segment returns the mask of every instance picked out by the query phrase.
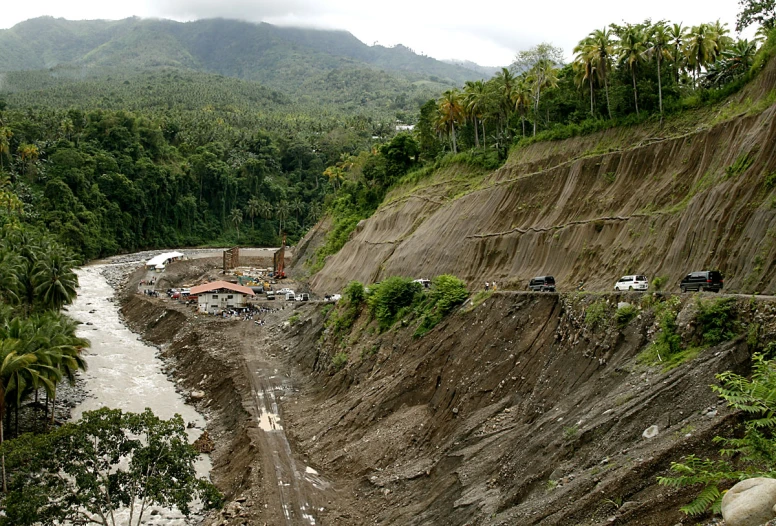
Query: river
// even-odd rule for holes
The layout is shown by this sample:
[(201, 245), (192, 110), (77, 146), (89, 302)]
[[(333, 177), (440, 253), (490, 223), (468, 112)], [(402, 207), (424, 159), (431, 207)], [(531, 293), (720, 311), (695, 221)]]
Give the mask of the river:
[[(162, 418), (170, 418), (176, 413), (181, 415), (186, 423), (192, 423), (194, 427), (186, 430), (192, 443), (205, 429), (205, 419), (191, 406), (186, 404), (180, 394), (176, 392), (175, 385), (163, 372), (157, 349), (144, 343), (121, 322), (118, 311), (118, 303), (111, 301), (114, 291), (102, 274), (106, 265), (90, 265), (77, 270), (80, 285), (76, 301), (68, 309), (69, 315), (82, 323), (77, 334), (90, 340), (91, 346), (86, 356), (88, 371), (80, 373), (89, 396), (72, 410), (72, 419), (78, 419), (83, 412), (104, 407), (116, 408), (132, 412), (141, 412), (146, 408), (151, 408), (156, 415)], [(152, 507), (142, 524), (172, 526), (195, 524), (201, 517), (193, 516), (188, 522), (179, 512)], [(210, 456), (200, 455), (195, 467), (199, 476), (207, 477), (211, 468)]]

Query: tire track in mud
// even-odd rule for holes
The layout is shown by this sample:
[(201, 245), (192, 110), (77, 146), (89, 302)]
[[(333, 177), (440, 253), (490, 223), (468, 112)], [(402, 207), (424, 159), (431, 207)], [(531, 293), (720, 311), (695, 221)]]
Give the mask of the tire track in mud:
[[(266, 496), (269, 505), (278, 507), (282, 512), (282, 524), (291, 525), (318, 526), (320, 522), (318, 517), (324, 510), (323, 506), (330, 484), (313, 469), (297, 461), (284, 429), (279, 400), (293, 388), (287, 378), (265, 355), (266, 347), (259, 345), (246, 347), (245, 365), (246, 376), (250, 381), (252, 397), (257, 421), (264, 472)], [(244, 341), (248, 342), (256, 340), (254, 331), (242, 330)]]

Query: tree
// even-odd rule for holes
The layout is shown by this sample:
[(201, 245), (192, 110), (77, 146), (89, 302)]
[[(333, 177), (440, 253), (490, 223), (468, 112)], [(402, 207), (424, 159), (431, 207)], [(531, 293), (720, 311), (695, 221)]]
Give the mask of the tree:
[(0, 127), (0, 170), (2, 170), (4, 166), (3, 160), (10, 155), (10, 139), (14, 136), (10, 128), (3, 126), (5, 127)]
[[(32, 367), (37, 359), (35, 355), (28, 353), (18, 353), (19, 339), (4, 337), (0, 339), (0, 449), (4, 442), (4, 423), (7, 405), (6, 402), (7, 393), (10, 391), (18, 390), (18, 379), (21, 373), (25, 371), (32, 371)], [(2, 463), (2, 489), (4, 494), (7, 493), (7, 486), (5, 456), (5, 451), (3, 448), (0, 462)]]
[(463, 120), (463, 108), (460, 93), (457, 89), (444, 91), (439, 103), (440, 127), (447, 133), (451, 140), (453, 154), (457, 153), (456, 130), (455, 125)]
[(41, 435), (27, 435), (4, 444), (1, 448), (7, 456), (11, 480), (8, 494), (4, 499), (5, 517), (0, 518), (0, 525), (30, 526), (38, 523), (69, 522), (75, 524), (115, 525), (115, 513), (121, 506), (129, 509), (128, 526), (139, 525), (151, 504), (169, 508), (175, 506), (187, 517), (190, 513), (190, 505), (195, 496), (200, 496), (206, 509), (221, 506), (223, 498), (214, 486), (205, 480), (197, 478), (193, 465), (197, 453), (188, 443), (183, 420), (178, 414), (169, 420), (158, 419), (149, 409), (138, 415), (104, 408), (99, 410), (85, 413), (79, 422), (69, 423), (50, 433)]
[(265, 219), (270, 219), (273, 214), (273, 207), (268, 201), (262, 200), (259, 204), (258, 212), (261, 217)]
[(674, 71), (674, 80), (678, 85), (679, 81), (679, 70), (682, 65), (682, 60), (686, 58), (684, 54), (685, 45), (686, 45), (687, 32), (686, 28), (680, 23), (674, 23), (669, 29), (669, 42), (672, 52), (672, 59)]
[[(487, 95), (484, 81), (478, 80), (476, 81), (467, 81), (465, 85), (463, 98), (465, 114), (471, 118), (475, 133), (475, 145), (478, 149), (480, 145), (478, 125), (485, 111)], [(484, 135), (484, 126), (483, 129), (483, 142), (485, 138)]]
[(78, 277), (72, 269), (76, 262), (57, 250), (43, 252), (35, 262), (32, 271), (31, 280), (36, 299), (44, 308), (58, 311), (65, 305), (72, 303), (76, 296), (76, 289), (78, 285)]
[(647, 43), (647, 48), (645, 51), (646, 56), (655, 58), (657, 65), (657, 73), (659, 100), (659, 107), (661, 122), (662, 124), (663, 114), (662, 81), (661, 76), (661, 62), (665, 59), (671, 60), (671, 54), (669, 51), (671, 36), (669, 29), (664, 22), (659, 22), (652, 27)]
[(701, 74), (702, 69), (713, 60), (716, 53), (717, 44), (715, 39), (715, 35), (711, 27), (707, 23), (692, 27), (687, 38), (685, 52), (688, 58), (689, 65), (692, 69), (696, 83), (696, 87)]
[(284, 221), (288, 218), (290, 211), (290, 204), (286, 201), (280, 201), (275, 208), (275, 214), (279, 221), (279, 228), (278, 235), (280, 236), (282, 233), (282, 229)]
[(251, 229), (254, 230), (254, 218), (260, 214), (261, 208), (260, 202), (257, 198), (253, 197), (247, 202), (246, 211), (251, 220)]
[(709, 66), (704, 77), (704, 82), (711, 87), (719, 87), (745, 74), (752, 66), (757, 48), (756, 43), (745, 39), (737, 41), (734, 45), (722, 52), (720, 59)]
[(237, 241), (239, 244), (239, 227), (243, 220), (242, 211), (238, 208), (233, 208), (230, 212), (229, 219), (231, 223), (235, 226), (237, 234)]
[(573, 50), (575, 56), (573, 64), (573, 68), (577, 77), (577, 85), (579, 86), (587, 82), (589, 86), (590, 104), (590, 113), (592, 118), (595, 115), (594, 110), (594, 92), (593, 79), (595, 75), (595, 67), (596, 59), (595, 46), (589, 36), (581, 41)]
[(531, 90), (529, 85), (525, 78), (521, 77), (517, 82), (512, 92), (512, 102), (521, 120), (522, 132), (522, 136), (526, 137), (525, 128), (525, 119), (528, 109), (531, 105)]
[(608, 81), (609, 75), (612, 65), (612, 58), (615, 53), (615, 49), (614, 44), (611, 38), (611, 33), (606, 27), (605, 29), (592, 31), (589, 36), (589, 42), (590, 50), (594, 55), (594, 65), (596, 73), (603, 83), (605, 91), (608, 115), (611, 120), (612, 116), (609, 95), (609, 86)]
[(33, 177), (35, 173), (35, 164), (38, 159), (40, 153), (37, 145), (24, 143), (19, 146), (18, 150), (18, 154), (24, 168), (24, 173), (30, 177)]
[(736, 31), (740, 32), (747, 27), (756, 23), (769, 30), (776, 27), (776, 0), (739, 0), (739, 4), (742, 9), (737, 16)]
[(534, 114), (533, 135), (536, 136), (540, 98), (543, 90), (555, 86), (557, 82), (558, 65), (562, 63), (563, 53), (561, 48), (553, 46), (549, 43), (542, 43), (528, 50), (518, 52), (512, 66), (519, 70), (527, 72), (527, 79), (531, 88)]
[(617, 27), (616, 30), (620, 39), (619, 44), (619, 60), (629, 68), (631, 74), (634, 97), (635, 110), (637, 115), (639, 114), (638, 99), (638, 93), (636, 81), (636, 68), (644, 59), (646, 48), (646, 36), (642, 26), (635, 26), (629, 24), (623, 27)]

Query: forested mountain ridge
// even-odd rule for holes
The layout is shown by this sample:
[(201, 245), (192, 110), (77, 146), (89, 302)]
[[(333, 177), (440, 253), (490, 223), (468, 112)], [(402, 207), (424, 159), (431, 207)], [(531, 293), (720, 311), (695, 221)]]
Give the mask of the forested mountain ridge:
[(419, 55), (400, 45), (393, 48), (366, 45), (347, 32), (279, 27), (264, 23), (257, 24), (227, 19), (209, 19), (186, 23), (133, 17), (118, 21), (70, 21), (48, 17), (41, 17), (22, 22), (7, 30), (0, 30), (0, 71), (38, 70), (68, 64), (93, 68), (117, 66), (141, 68), (164, 66), (180, 67), (262, 82), (273, 87), (288, 88), (310, 76), (342, 68), (377, 68), (407, 75), (413, 80), (429, 80), (457, 84), (483, 77), (479, 72)]

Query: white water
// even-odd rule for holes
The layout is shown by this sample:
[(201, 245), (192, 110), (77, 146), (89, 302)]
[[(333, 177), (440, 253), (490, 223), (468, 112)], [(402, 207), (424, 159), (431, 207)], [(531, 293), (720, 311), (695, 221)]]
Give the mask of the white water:
[[(77, 420), (84, 411), (107, 407), (133, 412), (140, 412), (150, 407), (157, 416), (167, 419), (178, 413), (186, 423), (192, 422), (196, 427), (187, 430), (191, 442), (198, 438), (205, 426), (205, 420), (193, 407), (185, 404), (183, 398), (175, 390), (175, 386), (162, 371), (156, 348), (147, 345), (121, 323), (116, 303), (110, 301), (114, 291), (101, 274), (104, 265), (92, 265), (77, 270), (80, 285), (76, 301), (68, 309), (69, 315), (82, 323), (76, 335), (89, 339), (92, 344), (86, 356), (88, 370), (82, 374), (89, 396), (73, 410), (72, 417)], [(152, 508), (157, 510), (157, 515), (146, 514), (142, 524), (173, 526), (189, 524), (179, 512)], [(207, 477), (211, 468), (210, 457), (201, 454), (195, 465), (198, 475)]]

